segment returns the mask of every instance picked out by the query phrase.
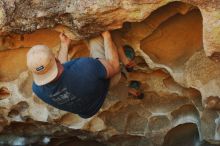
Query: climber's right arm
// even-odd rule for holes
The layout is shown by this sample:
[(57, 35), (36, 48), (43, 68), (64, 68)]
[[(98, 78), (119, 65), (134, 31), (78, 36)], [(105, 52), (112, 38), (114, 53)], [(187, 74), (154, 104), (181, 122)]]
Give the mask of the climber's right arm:
[(58, 57), (58, 59), (60, 62), (62, 64), (68, 61), (68, 51), (70, 44), (71, 40), (65, 35), (62, 33), (61, 33), (59, 37), (60, 37), (61, 43), (59, 52)]

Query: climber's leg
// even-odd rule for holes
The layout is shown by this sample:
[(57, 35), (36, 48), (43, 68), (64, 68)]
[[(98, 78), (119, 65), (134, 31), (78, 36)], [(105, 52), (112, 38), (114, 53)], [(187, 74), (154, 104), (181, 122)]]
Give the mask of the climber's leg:
[(98, 58), (103, 59), (107, 58), (105, 57), (104, 42), (104, 41), (102, 37), (103, 36), (100, 36), (93, 38), (89, 40), (88, 41), (88, 47), (90, 51), (90, 56), (93, 58)]

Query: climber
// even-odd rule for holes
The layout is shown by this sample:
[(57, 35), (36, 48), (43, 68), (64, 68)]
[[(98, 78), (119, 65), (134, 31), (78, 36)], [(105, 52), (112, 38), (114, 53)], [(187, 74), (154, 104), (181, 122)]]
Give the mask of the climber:
[(46, 46), (42, 45), (38, 45), (34, 46), (28, 51), (27, 56), (27, 64), (28, 68), (33, 74), (34, 81), (32, 87), (35, 94), (45, 102), (59, 109), (77, 114), (83, 118), (87, 118), (91, 117), (97, 113), (101, 107), (104, 101), (109, 88), (110, 79), (118, 73), (119, 73), (119, 60), (117, 51), (109, 32), (103, 32), (102, 35), (104, 48), (96, 47), (97, 43), (90, 42), (91, 47), (90, 48), (91, 58), (78, 58), (67, 62), (68, 49), (70, 45), (71, 40), (66, 36), (62, 32), (60, 35), (61, 45), (59, 53), (56, 59), (54, 55), (50, 49)]

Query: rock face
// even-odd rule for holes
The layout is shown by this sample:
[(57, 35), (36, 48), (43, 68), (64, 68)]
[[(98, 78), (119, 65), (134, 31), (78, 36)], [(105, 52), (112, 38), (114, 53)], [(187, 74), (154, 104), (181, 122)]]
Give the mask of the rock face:
[[(172, 1), (168, 0), (158, 0), (154, 1), (150, 0), (107, 0), (103, 1), (99, 0), (80, 0), (72, 2), (71, 0), (62, 1), (44, 0), (30, 0), (32, 1), (24, 0), (11, 0), (13, 1), (2, 0), (0, 4), (0, 25), (3, 31), (26, 32), (34, 31), (38, 29), (45, 28), (53, 27), (59, 24), (63, 25), (68, 26), (75, 35), (75, 39), (81, 39), (87, 37), (105, 30), (114, 29), (119, 28), (125, 22), (139, 22), (143, 20), (150, 15), (153, 11), (166, 4)], [(218, 21), (220, 16), (219, 15), (219, 8), (220, 2), (217, 0), (210, 1), (192, 0), (182, 0), (183, 2), (190, 3), (198, 7), (203, 15), (204, 47), (206, 54), (210, 56), (214, 52), (220, 52), (219, 47), (219, 25)], [(184, 7), (180, 7), (179, 11), (183, 13), (187, 12), (188, 6)]]
[[(0, 131), (12, 121), (20, 121), (27, 122), (32, 120), (56, 123), (72, 128), (88, 130), (99, 135), (109, 141), (118, 141), (118, 145), (127, 145), (122, 139), (130, 138), (132, 144), (139, 141), (139, 145), (162, 145), (164, 138), (169, 131), (181, 124), (192, 123), (197, 126), (201, 138), (215, 143), (220, 141), (220, 118), (219, 114), (220, 104), (220, 36), (220, 2), (216, 0), (209, 1), (191, 0), (184, 0), (177, 2), (170, 0), (79, 0), (72, 1), (43, 0), (1, 0), (0, 5), (0, 99)], [(73, 40), (69, 52), (69, 59), (84, 56), (90, 56), (85, 40), (96, 35), (105, 30), (111, 30), (112, 36), (116, 43), (122, 45), (130, 45), (135, 49), (136, 55), (135, 61), (137, 65), (133, 72), (125, 72), (126, 77), (122, 77), (118, 85), (111, 89), (101, 111), (94, 117), (90, 119), (82, 119), (76, 115), (59, 110), (45, 104), (34, 95), (31, 88), (32, 78), (26, 67), (26, 53), (31, 46), (38, 44), (44, 44), (50, 47), (56, 55), (59, 50), (59, 32), (63, 32)], [(142, 100), (131, 98), (127, 93), (128, 85), (131, 80), (139, 80), (145, 96)], [(120, 139), (118, 135), (124, 135)]]

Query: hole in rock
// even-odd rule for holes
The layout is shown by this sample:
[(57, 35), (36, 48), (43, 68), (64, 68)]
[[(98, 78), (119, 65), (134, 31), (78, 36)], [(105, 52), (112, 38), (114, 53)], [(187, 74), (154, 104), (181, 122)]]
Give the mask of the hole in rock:
[[(128, 44), (132, 46), (137, 49), (140, 45), (140, 49), (144, 51), (154, 62), (166, 65), (174, 69), (181, 69), (184, 63), (197, 51), (203, 48), (202, 39), (202, 17), (200, 12), (198, 8), (188, 4), (180, 2), (172, 2), (154, 11), (151, 15), (141, 22), (129, 23), (124, 23), (124, 28), (115, 31), (115, 35), (121, 35), (121, 42), (124, 44)], [(117, 41), (119, 37), (115, 40)]]
[(8, 114), (9, 117), (13, 117), (17, 115), (21, 112), (25, 110), (29, 107), (28, 103), (25, 101), (20, 101), (20, 102), (13, 106), (11, 108), (10, 112)]
[[(167, 5), (154, 12), (151, 16), (144, 21), (150, 29), (154, 29), (152, 34), (147, 36), (141, 40), (141, 48), (144, 52), (148, 54), (153, 61), (162, 64), (164, 64), (172, 68), (180, 68), (195, 52), (203, 48), (202, 39), (202, 17), (200, 12), (197, 8), (181, 3), (177, 2), (173, 3)], [(158, 13), (161, 13), (163, 9), (169, 8), (170, 6), (169, 12), (162, 14), (159, 18)], [(162, 20), (165, 16), (167, 21), (164, 21), (158, 26), (155, 24)], [(150, 19), (153, 17), (157, 18), (153, 20)], [(164, 15), (169, 15), (169, 19), (167, 16)], [(175, 5), (177, 7), (171, 7)], [(182, 12), (184, 8), (185, 12)], [(155, 29), (156, 26), (158, 27)]]
[(7, 98), (7, 96), (11, 95), (10, 94), (10, 90), (9, 92), (8, 88), (4, 87), (1, 87), (0, 90), (0, 100)]
[(215, 110), (220, 110), (220, 97), (216, 96), (211, 96), (207, 97), (207, 99), (205, 101), (205, 108)]
[(178, 126), (170, 130), (166, 135), (164, 139), (164, 141), (163, 146), (215, 146), (209, 143), (205, 141), (200, 141), (199, 134), (198, 130), (196, 125), (192, 123), (187, 123)]

